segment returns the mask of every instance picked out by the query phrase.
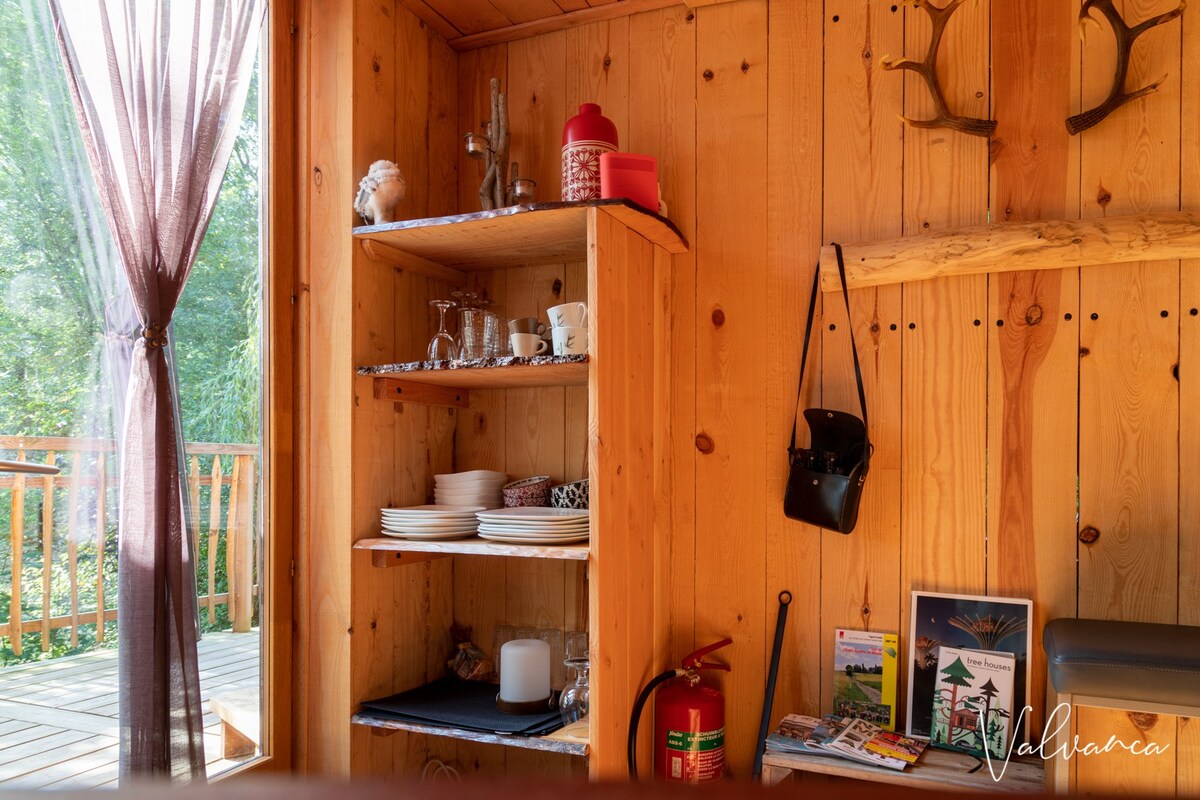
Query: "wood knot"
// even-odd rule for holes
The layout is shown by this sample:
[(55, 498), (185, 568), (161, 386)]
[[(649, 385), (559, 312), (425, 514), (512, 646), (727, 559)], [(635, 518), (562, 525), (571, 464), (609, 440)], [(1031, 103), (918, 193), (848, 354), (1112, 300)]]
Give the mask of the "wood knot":
[(611, 65), (612, 61), (611, 56), (606, 55), (603, 61), (603, 68), (606, 72)]
[(561, 278), (555, 278), (552, 284), (552, 292), (556, 297), (560, 297), (562, 292), (563, 284)]
[(313, 167), (314, 178), (314, 182), (317, 187), (321, 186), (323, 182), (323, 174), (321, 169), (318, 165)]
[(1100, 537), (1100, 531), (1093, 526), (1086, 526), (1080, 530), (1078, 537), (1079, 541), (1088, 545), (1095, 543)]
[(378, 73), (381, 71), (381, 63), (377, 57), (372, 59), (372, 66), (373, 72)]
[(711, 69), (707, 69), (703, 71), (702, 76), (705, 81), (712, 81), (714, 77), (714, 73)]
[(747, 73), (750, 67), (749, 63), (746, 61), (744, 59), (740, 66), (740, 68), (743, 73)]
[(696, 18), (694, 12), (689, 12), (685, 17), (685, 22), (690, 23)]
[(725, 322), (726, 318), (722, 309), (718, 307), (713, 310), (711, 316), (712, 322), (716, 328), (720, 328)]
[(1079, 357), (1085, 357), (1090, 355), (1090, 349), (1086, 347), (1081, 347), (1079, 350)]
[(710, 454), (714, 451), (715, 445), (711, 437), (704, 433), (696, 434), (695, 441), (695, 445), (698, 451), (705, 455)]
[(1112, 194), (1100, 184), (1098, 191), (1097, 198), (1097, 202), (1103, 210), (1112, 201)]
[(1158, 719), (1158, 715), (1154, 713), (1131, 712), (1127, 712), (1127, 715), (1132, 724), (1142, 732), (1147, 732), (1156, 726)]
[(1040, 324), (1043, 318), (1043, 310), (1041, 306), (1036, 303), (1028, 308), (1025, 317), (1026, 324), (1032, 326)]

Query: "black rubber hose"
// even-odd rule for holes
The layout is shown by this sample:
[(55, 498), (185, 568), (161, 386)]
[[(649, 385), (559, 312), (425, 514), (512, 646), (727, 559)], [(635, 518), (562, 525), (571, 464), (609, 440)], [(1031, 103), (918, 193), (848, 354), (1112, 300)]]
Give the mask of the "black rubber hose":
[(637, 739), (641, 713), (645, 704), (656, 687), (665, 682), (683, 674), (682, 670), (671, 669), (661, 673), (655, 677), (641, 690), (632, 709), (627, 744), (627, 756), (629, 776), (632, 780), (637, 778)]

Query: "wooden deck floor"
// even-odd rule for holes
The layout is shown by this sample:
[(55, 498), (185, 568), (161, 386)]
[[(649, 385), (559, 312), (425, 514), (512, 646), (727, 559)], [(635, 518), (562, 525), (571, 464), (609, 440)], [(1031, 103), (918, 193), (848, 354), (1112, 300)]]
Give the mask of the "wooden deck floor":
[[(0, 789), (23, 788), (77, 789), (116, 786), (118, 733), (117, 650), (107, 650), (12, 668), (0, 668)], [(205, 749), (210, 777), (237, 763), (221, 759), (220, 722), (208, 709), (209, 696), (259, 685), (259, 635), (255, 632), (237, 634), (226, 632), (205, 634), (199, 645), (199, 662), (205, 721)]]

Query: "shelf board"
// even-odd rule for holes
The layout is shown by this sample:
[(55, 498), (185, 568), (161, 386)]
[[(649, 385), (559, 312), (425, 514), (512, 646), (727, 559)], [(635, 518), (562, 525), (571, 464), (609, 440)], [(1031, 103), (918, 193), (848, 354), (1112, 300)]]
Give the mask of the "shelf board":
[[(491, 541), (475, 537), (466, 539), (445, 541), (426, 541), (408, 540), (390, 537), (361, 539), (352, 546), (357, 550), (368, 550), (381, 557), (373, 559), (376, 566), (388, 566), (404, 563), (403, 554), (476, 555), (564, 560), (588, 560), (590, 547), (587, 543), (556, 545), (511, 544)], [(387, 557), (393, 553), (400, 557)]]
[[(994, 781), (987, 765), (972, 756), (929, 747), (915, 764), (901, 772), (832, 756), (793, 754), (767, 750), (763, 759), (764, 766), (773, 768), (772, 783), (781, 779), (787, 771), (800, 771), (882, 783), (951, 790), (1042, 794), (1045, 790), (1044, 769), (1042, 759), (1031, 757), (1013, 758), (1001, 780)], [(992, 767), (998, 775), (1005, 766), (1001, 760), (993, 760)]]
[(475, 732), (456, 728), (422, 724), (396, 720), (382, 719), (360, 713), (356, 713), (351, 720), (352, 724), (367, 726), (382, 731), (404, 731), (518, 748), (544, 751), (586, 757), (589, 751), (589, 745), (583, 742), (569, 741), (547, 737), (536, 737)]
[[(454, 389), (494, 389), (586, 385), (588, 381), (588, 355), (558, 356), (507, 357), (462, 361), (425, 361), (360, 367), (357, 374), (376, 377), (375, 396), (401, 401), (404, 393), (397, 393), (395, 389), (403, 389), (405, 384), (425, 384)], [(445, 405), (464, 405), (466, 398), (458, 398), (453, 404), (448, 397)], [(396, 384), (379, 383), (391, 380)]]
[(685, 253), (688, 248), (686, 240), (670, 220), (651, 213), (623, 199), (579, 202), (539, 203), (451, 216), (411, 220), (355, 228), (353, 234), (364, 243), (364, 249), (371, 258), (424, 274), (457, 283), (454, 271), (474, 271), (557, 263), (581, 262), (587, 259), (587, 219), (589, 208), (599, 208), (648, 240), (672, 253)]
[[(886, 241), (842, 245), (847, 284), (852, 289), (962, 275), (1095, 266), (1128, 262), (1190, 259), (1200, 257), (1200, 212), (1170, 212), (1083, 220), (1059, 220), (983, 225)], [(828, 245), (821, 250), (820, 260), (822, 291), (829, 292), (841, 291), (835, 251)]]

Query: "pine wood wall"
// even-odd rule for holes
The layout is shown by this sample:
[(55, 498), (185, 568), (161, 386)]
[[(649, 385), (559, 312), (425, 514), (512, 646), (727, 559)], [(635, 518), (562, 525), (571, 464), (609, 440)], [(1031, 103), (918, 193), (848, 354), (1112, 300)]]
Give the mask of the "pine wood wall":
[[(923, 11), (884, 0), (742, 0), (697, 8), (675, 7), (464, 53), (459, 57), (460, 130), (474, 127), (478, 111), (462, 99), (500, 76), (511, 98), (514, 159), (534, 171), (541, 199), (556, 199), (560, 126), (582, 100), (597, 101), (618, 126), (623, 150), (657, 155), (670, 214), (694, 246), (659, 283), (671, 298), (669, 386), (655, 404), (671, 425), (670, 457), (660, 469), (658, 521), (670, 536), (671, 581), (659, 587), (654, 606), (665, 627), (661, 669), (694, 647), (731, 634), (733, 673), (720, 681), (728, 700), (730, 756), (739, 775), (749, 772), (779, 590), (794, 593), (775, 712), (829, 710), (832, 630), (840, 625), (901, 632), (907, 638), (910, 589), (1032, 596), (1039, 624), (1061, 615), (1200, 624), (1200, 494), (1193, 479), (1200, 462), (1200, 388), (1187, 363), (1200, 355), (1200, 281), (1189, 264), (1161, 263), (948, 279), (854, 291), (851, 306), (866, 380), (875, 453), (859, 526), (850, 537), (819, 531), (783, 518), (781, 504), (807, 291), (821, 242), (873, 240), (993, 221), (1087, 217), (1199, 207), (1200, 190), (1200, 16), (1151, 32), (1135, 51), (1130, 86), (1169, 75), (1160, 91), (1077, 138), (1066, 135), (1063, 119), (1104, 97), (1112, 77), (1112, 36), (1094, 27), (1082, 49), (1074, 22), (1079, 2), (967, 2), (956, 14), (940, 52), (943, 83), (955, 111), (1000, 120), (993, 143), (949, 131), (905, 128), (896, 115), (926, 116), (933, 107), (919, 80), (879, 69), (885, 56), (923, 55), (930, 26)], [(1080, 788), (1195, 792), (1200, 784), (1200, 722), (1078, 710), (1080, 737), (1105, 742), (1110, 734), (1175, 745), (1158, 761), (1092, 757), (1079, 766)], [(818, 380), (803, 403), (855, 409), (845, 310), (829, 294), (820, 326)], [(476, 210), (474, 166), (459, 160), (459, 210)], [(1127, 0), (1117, 6), (1137, 20), (1173, 7), (1171, 0)], [(1045, 690), (1041, 652), (1034, 660), (1035, 698)], [(1086, 525), (1102, 532), (1091, 546), (1076, 539)]]
[[(1000, 120), (993, 143), (948, 131), (905, 129), (896, 116), (929, 114), (928, 93), (915, 79), (879, 70), (884, 56), (922, 55), (930, 26), (923, 12), (888, 0), (735, 0), (690, 10), (682, 5), (457, 54), (393, 0), (312, 0), (299, 10), (300, 273), (302, 502), (297, 549), (297, 760), (308, 771), (371, 773), (419, 769), (430, 755), (459, 760), (470, 770), (573, 769), (559, 760), (413, 736), (377, 737), (347, 728), (353, 700), (406, 687), (437, 671), (448, 620), (578, 624), (586, 595), (577, 566), (516, 564), (498, 582), (485, 564), (455, 558), (453, 596), (436, 588), (452, 577), (446, 560), (393, 571), (354, 568), (349, 543), (372, 533), (374, 507), (424, 499), (429, 474), (451, 466), (550, 470), (563, 479), (584, 474), (585, 397), (576, 389), (500, 394), (457, 419), (444, 412), (374, 403), (351, 367), (419, 349), (429, 327), (425, 301), (450, 287), (383, 271), (349, 242), (344, 229), (358, 179), (376, 157), (400, 160), (410, 182), (405, 217), (476, 209), (477, 165), (461, 156), (460, 134), (477, 126), (489, 77), (500, 77), (509, 95), (513, 159), (537, 179), (540, 199), (556, 199), (561, 125), (582, 101), (598, 101), (620, 130), (622, 149), (657, 155), (671, 218), (692, 242), (692, 251), (657, 270), (656, 286), (671, 314), (655, 321), (664, 343), (654, 413), (671, 434), (654, 479), (664, 581), (645, 603), (664, 633), (658, 672), (695, 647), (729, 635), (728, 744), (734, 770), (748, 776), (780, 589), (794, 593), (774, 714), (827, 711), (831, 693), (831, 632), (838, 625), (907, 633), (910, 589), (1031, 596), (1040, 621), (1068, 615), (1200, 624), (1200, 381), (1190, 366), (1200, 355), (1200, 264), (1159, 263), (950, 279), (852, 292), (853, 325), (863, 361), (875, 452), (858, 529), (845, 538), (785, 519), (781, 507), (805, 305), (819, 244), (937, 231), (972, 223), (1200, 208), (1200, 17), (1192, 11), (1138, 43), (1129, 85), (1169, 75), (1161, 89), (1077, 138), (1067, 137), (1062, 119), (1103, 97), (1111, 80), (1112, 39), (1101, 26), (1081, 48), (1074, 20), (1079, 1), (979, 0), (959, 8), (942, 48), (941, 73), (954, 110)], [(1080, 789), (1200, 793), (1200, 721), (1078, 711), (1082, 739), (1147, 738), (1173, 747), (1156, 761), (1092, 757), (1079, 765)], [(816, 379), (801, 404), (855, 408), (845, 310), (829, 295), (818, 328)], [(584, 295), (580, 265), (510, 271), (499, 283), (476, 283), (516, 312)], [(1128, 19), (1140, 19), (1174, 6), (1170, 0), (1117, 0)], [(1101, 531), (1094, 545), (1076, 539), (1087, 525)], [(536, 600), (542, 590), (562, 594), (562, 606)]]

